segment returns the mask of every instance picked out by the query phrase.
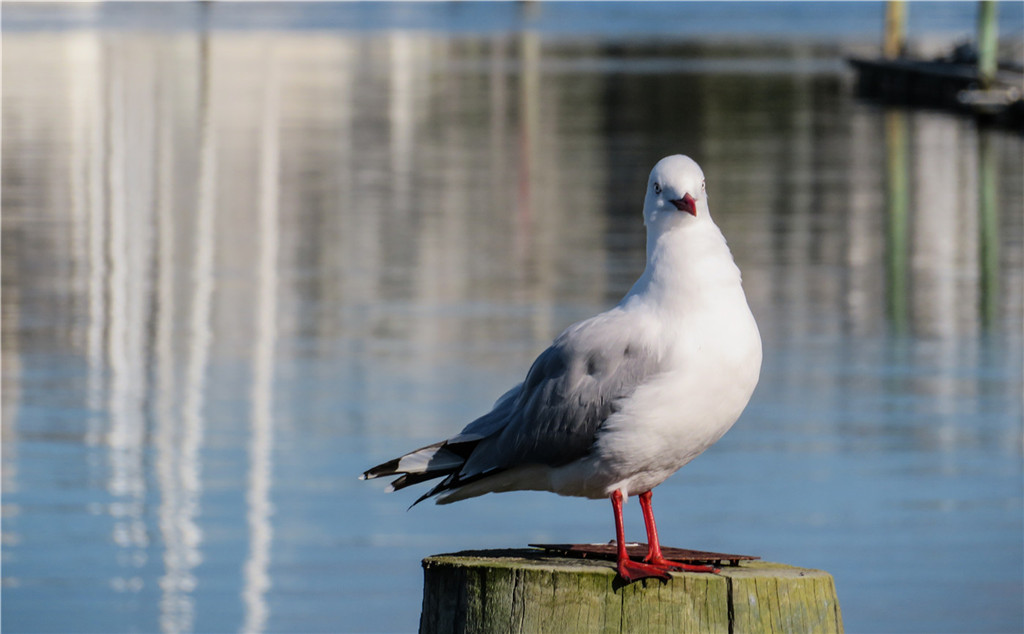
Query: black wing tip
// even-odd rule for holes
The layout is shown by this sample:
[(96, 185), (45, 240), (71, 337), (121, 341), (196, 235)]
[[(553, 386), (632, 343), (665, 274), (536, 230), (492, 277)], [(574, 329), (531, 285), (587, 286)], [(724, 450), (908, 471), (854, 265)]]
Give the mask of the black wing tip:
[(444, 479), (418, 498), (408, 507), (408, 510), (427, 499), (436, 495), (452, 487), (453, 482), (457, 481), (457, 475), (455, 471), (447, 474)]
[(440, 441), (429, 445), (425, 446), (393, 459), (380, 464), (364, 472), (358, 479), (363, 480), (376, 478), (384, 476), (399, 475), (397, 474), (407, 473), (399, 468), (402, 459), (427, 449), (443, 447), (448, 441)]
[(385, 476), (392, 475), (399, 473), (398, 468), (401, 458), (396, 458), (371, 468), (359, 476), (360, 481)]
[(438, 478), (447, 476), (454, 472), (453, 470), (448, 470), (444, 471), (429, 472), (413, 474), (409, 473), (402, 475), (391, 482), (388, 491), (397, 491), (420, 483)]

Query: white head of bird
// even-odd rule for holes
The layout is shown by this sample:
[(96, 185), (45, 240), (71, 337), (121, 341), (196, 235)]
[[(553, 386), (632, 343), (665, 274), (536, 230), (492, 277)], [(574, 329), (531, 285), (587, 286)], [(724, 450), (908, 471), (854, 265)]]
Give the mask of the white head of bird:
[(647, 228), (662, 230), (708, 218), (708, 210), (704, 175), (699, 165), (692, 159), (684, 155), (673, 155), (661, 159), (653, 168), (649, 177), (644, 208), (644, 221)]

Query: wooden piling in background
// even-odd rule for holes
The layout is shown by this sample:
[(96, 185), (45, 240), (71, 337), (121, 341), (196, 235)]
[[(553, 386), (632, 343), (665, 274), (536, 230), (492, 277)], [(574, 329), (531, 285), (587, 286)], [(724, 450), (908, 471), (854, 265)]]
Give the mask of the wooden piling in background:
[(667, 583), (653, 578), (629, 584), (617, 577), (614, 562), (555, 557), (536, 550), (520, 549), (467, 552), (429, 557), (423, 560), (425, 582), (420, 634), (448, 634), (454, 632), (495, 633), (608, 633), (645, 632), (728, 633), (759, 632), (840, 633), (844, 629), (833, 579), (827, 572), (757, 561), (722, 567), (721, 574), (675, 573)]
[(998, 65), (997, 59), (998, 51), (997, 3), (993, 0), (985, 0), (978, 3), (977, 31), (978, 63), (978, 76), (981, 88), (986, 89), (991, 88), (996, 76)]
[(906, 51), (906, 28), (907, 6), (903, 0), (889, 0), (886, 5), (883, 46), (883, 56), (887, 59), (895, 59), (902, 56)]

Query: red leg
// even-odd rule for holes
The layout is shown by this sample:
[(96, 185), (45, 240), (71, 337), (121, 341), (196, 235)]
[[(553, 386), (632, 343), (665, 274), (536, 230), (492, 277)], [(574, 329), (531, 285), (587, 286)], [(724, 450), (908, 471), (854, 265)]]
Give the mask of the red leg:
[(656, 566), (661, 566), (671, 569), (698, 572), (719, 572), (712, 566), (689, 564), (667, 560), (662, 554), (651, 503), (652, 492), (649, 490), (638, 495), (644, 519), (648, 542), (648, 553), (643, 561)]
[(624, 534), (624, 525), (622, 513), (622, 506), (623, 500), (621, 492), (617, 490), (611, 494), (616, 527), (617, 553), (617, 570), (619, 575), (629, 583), (644, 578), (654, 577), (666, 580), (671, 578), (665, 569), (653, 565), (632, 561), (628, 556)]
[(648, 553), (644, 560), (646, 562), (651, 562), (663, 559), (651, 504), (652, 492), (647, 491), (638, 495), (645, 525), (648, 543)]

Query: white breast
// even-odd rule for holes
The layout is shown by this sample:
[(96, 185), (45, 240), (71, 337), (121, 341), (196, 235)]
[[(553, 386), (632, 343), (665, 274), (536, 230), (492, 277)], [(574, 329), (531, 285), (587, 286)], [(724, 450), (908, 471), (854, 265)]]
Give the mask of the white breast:
[(708, 448), (731, 428), (747, 404), (758, 381), (761, 362), (761, 343), (756, 324), (743, 299), (742, 304), (696, 312), (682, 323), (671, 354), (675, 368), (641, 387), (604, 426), (597, 444), (597, 451), (607, 476), (605, 495), (618, 488), (629, 494), (641, 493), (657, 485)]

